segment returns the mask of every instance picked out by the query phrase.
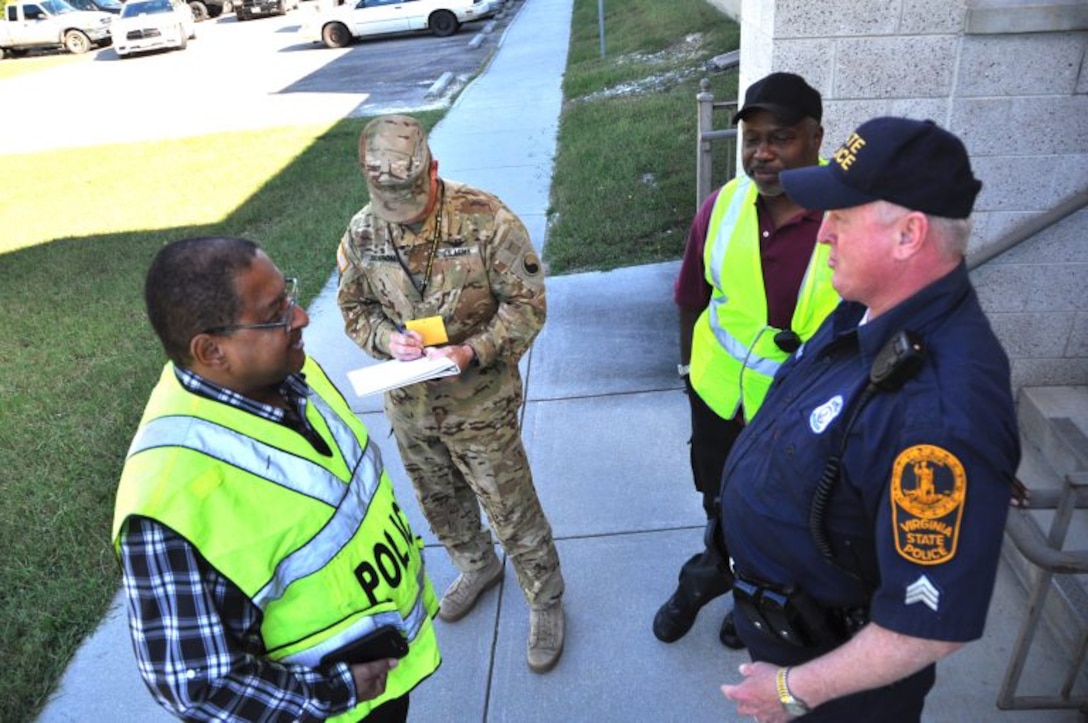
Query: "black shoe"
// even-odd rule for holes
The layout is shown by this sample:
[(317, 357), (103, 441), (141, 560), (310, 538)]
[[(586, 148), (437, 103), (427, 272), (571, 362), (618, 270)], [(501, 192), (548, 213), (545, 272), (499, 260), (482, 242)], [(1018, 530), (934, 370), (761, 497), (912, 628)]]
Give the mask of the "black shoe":
[(678, 589), (659, 609), (655, 615), (653, 622), (653, 634), (662, 642), (671, 643), (681, 639), (692, 627), (699, 610), (699, 606), (689, 606), (681, 598), (680, 592)]
[(731, 610), (725, 617), (721, 626), (719, 635), (721, 643), (728, 648), (735, 650), (740, 650), (746, 647), (738, 636), (734, 620), (734, 611)]

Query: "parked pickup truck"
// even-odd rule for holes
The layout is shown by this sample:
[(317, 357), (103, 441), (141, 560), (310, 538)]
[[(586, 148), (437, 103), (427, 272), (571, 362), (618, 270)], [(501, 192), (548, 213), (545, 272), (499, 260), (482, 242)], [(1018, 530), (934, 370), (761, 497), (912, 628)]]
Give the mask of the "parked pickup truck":
[(113, 16), (107, 12), (77, 10), (64, 0), (25, 0), (8, 3), (4, 10), (3, 20), (0, 24), (0, 58), (21, 54), (31, 49), (63, 48), (74, 54), (85, 53), (93, 47), (109, 45), (111, 41), (109, 27)]

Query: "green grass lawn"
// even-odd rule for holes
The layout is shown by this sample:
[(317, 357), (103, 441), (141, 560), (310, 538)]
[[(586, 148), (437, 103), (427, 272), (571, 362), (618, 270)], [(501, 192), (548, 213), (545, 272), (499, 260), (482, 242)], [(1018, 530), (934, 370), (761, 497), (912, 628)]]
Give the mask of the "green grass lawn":
[[(366, 119), (349, 119), (330, 127), (288, 128), (178, 140), (0, 157), (0, 178), (6, 179), (0, 222), (0, 295), (9, 328), (0, 337), (0, 493), (0, 645), (8, 655), (0, 704), (0, 721), (33, 720), (83, 637), (96, 628), (120, 580), (109, 542), (114, 492), (124, 453), (164, 358), (144, 318), (141, 283), (151, 257), (162, 244), (192, 234), (240, 235), (259, 241), (282, 269), (301, 278), (304, 303), (320, 290), (334, 268), (335, 247), (350, 216), (365, 202), (365, 186), (354, 159), (357, 136)], [(576, 0), (545, 255), (551, 273), (607, 268), (678, 257), (695, 204), (695, 97), (706, 59), (739, 46), (738, 28), (699, 0), (626, 0), (606, 3), (607, 55), (600, 58), (595, 0)], [(717, 96), (735, 96), (735, 74), (710, 75)], [(429, 126), (440, 120), (442, 111), (417, 114)]]
[[(710, 74), (703, 69), (709, 59), (739, 47), (739, 28), (702, 0), (606, 2), (606, 54), (601, 58), (596, 1), (576, 0), (569, 58), (563, 85), (565, 104), (561, 119), (549, 214), (549, 232), (544, 255), (550, 274), (613, 268), (676, 258), (681, 255), (689, 223), (695, 212), (696, 97), (702, 77), (709, 78), (715, 98), (730, 99), (736, 96), (736, 73)], [(717, 144), (714, 166), (725, 169), (726, 144)], [(726, 119), (715, 119), (716, 126), (729, 123)]]

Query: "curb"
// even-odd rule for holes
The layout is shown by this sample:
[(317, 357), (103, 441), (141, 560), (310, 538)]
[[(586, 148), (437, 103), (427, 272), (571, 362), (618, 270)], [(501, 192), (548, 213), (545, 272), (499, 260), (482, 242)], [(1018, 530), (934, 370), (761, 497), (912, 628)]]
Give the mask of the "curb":
[(424, 99), (432, 99), (436, 97), (440, 97), (446, 91), (453, 79), (453, 74), (449, 71), (445, 71), (432, 84), (424, 94)]
[(491, 34), (494, 30), (496, 24), (495, 20), (489, 20), (472, 39), (468, 44), (469, 48), (476, 49), (485, 41), (485, 36)]
[[(424, 94), (424, 99), (431, 99), (442, 96), (448, 88), (453, 79), (452, 72), (446, 71), (436, 80)], [(490, 19), (468, 43), (468, 47), (472, 49), (477, 49), (485, 41), (487, 36), (493, 33), (497, 23), (495, 19)], [(500, 16), (505, 13), (505, 4), (503, 8), (500, 12)]]

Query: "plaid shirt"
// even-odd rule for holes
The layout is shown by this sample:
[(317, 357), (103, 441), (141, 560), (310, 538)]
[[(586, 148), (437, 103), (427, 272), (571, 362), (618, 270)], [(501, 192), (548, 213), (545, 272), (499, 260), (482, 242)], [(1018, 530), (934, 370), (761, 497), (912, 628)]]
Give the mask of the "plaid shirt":
[[(290, 424), (287, 413), (284, 409), (257, 401), (214, 383), (190, 370), (175, 365), (175, 375), (180, 384), (192, 393), (238, 408), (274, 422)], [(280, 385), (277, 390), (292, 407), (307, 429), (306, 414), (307, 399), (310, 389), (302, 374), (290, 374)]]
[[(144, 517), (129, 517), (121, 533), (120, 550), (130, 626), (139, 671), (155, 699), (171, 712), (188, 720), (247, 721), (295, 721), (322, 720), (352, 708), (357, 703), (354, 682), (347, 664), (317, 669), (299, 665), (277, 663), (266, 658), (260, 631), (261, 613), (240, 589), (213, 569), (190, 543), (165, 526)], [(176, 368), (179, 383), (192, 392), (248, 411), (258, 416), (295, 427), (284, 410), (252, 400), (214, 384), (187, 369)], [(301, 375), (291, 375), (279, 389), (303, 421), (309, 388)]]

